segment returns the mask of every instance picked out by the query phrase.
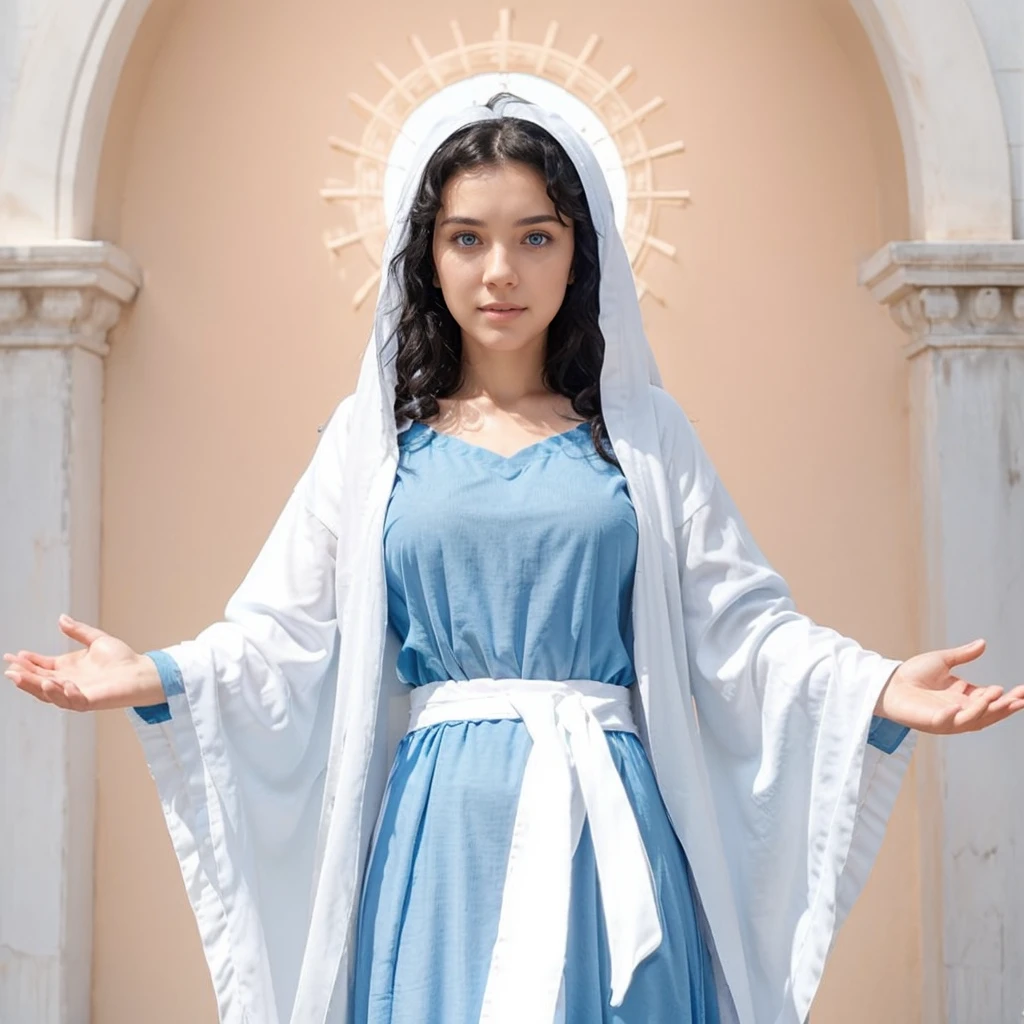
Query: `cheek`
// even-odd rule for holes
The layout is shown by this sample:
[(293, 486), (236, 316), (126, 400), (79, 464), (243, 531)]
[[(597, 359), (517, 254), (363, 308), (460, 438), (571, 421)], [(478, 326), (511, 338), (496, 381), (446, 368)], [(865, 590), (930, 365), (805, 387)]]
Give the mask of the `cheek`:
[(456, 297), (468, 288), (474, 288), (478, 276), (472, 261), (449, 252), (442, 252), (435, 255), (435, 266), (438, 278), (446, 295)]
[(566, 291), (571, 264), (571, 253), (568, 258), (559, 253), (557, 258), (539, 262), (531, 268), (532, 290), (545, 298), (546, 304), (553, 305), (556, 309), (561, 303)]

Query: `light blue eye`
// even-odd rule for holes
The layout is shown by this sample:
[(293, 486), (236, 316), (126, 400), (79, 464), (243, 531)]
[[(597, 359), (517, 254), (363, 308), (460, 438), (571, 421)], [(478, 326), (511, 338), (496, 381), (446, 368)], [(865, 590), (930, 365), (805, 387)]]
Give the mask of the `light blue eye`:
[[(540, 247), (545, 244), (549, 239), (547, 235), (541, 232), (534, 232), (527, 236), (527, 241), (530, 243), (531, 247)], [(532, 239), (539, 239), (539, 242), (534, 243), (529, 241)]]
[[(476, 242), (476, 237), (474, 234), (467, 232), (457, 234), (454, 238), (456, 244), (465, 247), (470, 247)], [(471, 241), (466, 245), (464, 241), (465, 239), (469, 239)]]

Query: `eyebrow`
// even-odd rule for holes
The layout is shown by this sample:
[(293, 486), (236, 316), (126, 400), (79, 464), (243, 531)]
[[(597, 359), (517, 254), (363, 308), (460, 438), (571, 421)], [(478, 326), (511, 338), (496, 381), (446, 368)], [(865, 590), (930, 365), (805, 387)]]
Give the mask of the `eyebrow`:
[[(563, 224), (556, 216), (548, 214), (542, 214), (528, 217), (517, 220), (513, 226), (517, 227), (547, 223)], [(453, 216), (447, 218), (440, 223), (439, 228), (451, 224), (480, 227), (486, 226), (484, 221), (469, 217)]]

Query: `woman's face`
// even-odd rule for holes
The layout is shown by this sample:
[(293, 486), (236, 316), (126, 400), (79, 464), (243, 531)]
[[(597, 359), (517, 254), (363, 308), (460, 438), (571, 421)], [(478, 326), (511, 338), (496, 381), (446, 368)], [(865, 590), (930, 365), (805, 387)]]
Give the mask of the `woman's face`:
[(561, 223), (540, 174), (527, 164), (509, 163), (473, 168), (456, 174), (444, 185), (441, 207), (435, 219), (433, 254), (436, 277), (449, 310), (462, 330), (463, 340), (492, 350), (511, 351), (545, 343), (548, 327), (563, 302), (573, 257), (574, 239), (572, 222)]

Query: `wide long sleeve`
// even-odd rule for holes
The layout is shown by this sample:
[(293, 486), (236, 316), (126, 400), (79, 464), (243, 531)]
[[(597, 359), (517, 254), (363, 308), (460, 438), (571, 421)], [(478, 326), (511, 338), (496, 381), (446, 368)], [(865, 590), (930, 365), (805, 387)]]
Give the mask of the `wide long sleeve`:
[(313, 855), (331, 733), (339, 648), (335, 571), (341, 459), (344, 455), (346, 405), (342, 402), (243, 581), (227, 602), (223, 618), (190, 639), (150, 654), (160, 670), (167, 704), (128, 711), (155, 781), (209, 962), (222, 1019), (242, 1021), (258, 1009), (257, 1019), (274, 1022), (273, 1006), (284, 1007), (292, 1001), (307, 930)]
[(764, 1021), (804, 1021), (837, 931), (866, 882), (914, 746), (914, 734), (873, 714), (881, 691), (900, 664), (799, 612), (786, 582), (761, 551), (684, 414), (661, 400), (667, 447), (673, 460), (675, 546), (680, 587), (683, 636), (690, 686), (719, 827), (730, 873), (735, 904), (741, 912), (745, 956), (757, 1013), (762, 999), (783, 1000), (786, 1014), (765, 1016)]
[[(723, 745), (739, 753), (761, 751), (765, 735), (764, 725), (785, 726), (788, 716), (813, 714), (842, 690), (844, 699), (869, 714), (848, 721), (849, 729), (861, 728), (865, 744), (873, 724), (878, 739), (883, 721), (872, 714), (879, 693), (900, 662), (868, 650), (834, 630), (817, 624), (796, 609), (788, 586), (763, 555), (727, 491), (716, 476), (705, 499), (684, 522), (679, 535), (685, 625), (699, 713)], [(784, 737), (782, 728), (766, 735)], [(782, 757), (782, 749), (770, 753)]]
[[(163, 649), (163, 653), (175, 663), (180, 674), (181, 696), (193, 717), (204, 711), (211, 729), (230, 729), (233, 757), (251, 760), (250, 771), (269, 780), (292, 772), (305, 753), (317, 715), (322, 684), (336, 650), (338, 633), (334, 592), (336, 536), (307, 505), (301, 482), (291, 496), (244, 580), (227, 602), (223, 619), (207, 627), (194, 638)], [(172, 691), (168, 696), (168, 707), (173, 718), (179, 706)]]
[[(748, 962), (758, 975), (801, 979), (792, 993), (794, 1007), (809, 1006), (834, 935), (863, 887), (877, 852), (913, 745), (903, 741), (907, 731), (872, 715), (881, 690), (901, 662), (885, 657), (797, 612), (786, 582), (767, 562), (721, 482), (715, 478), (703, 501), (678, 530), (683, 616), (692, 688), (726, 846), (740, 844), (752, 851), (734, 880), (738, 904), (752, 923)], [(758, 921), (786, 922), (795, 942), (788, 947), (759, 941)], [(872, 725), (877, 743), (869, 748)]]

